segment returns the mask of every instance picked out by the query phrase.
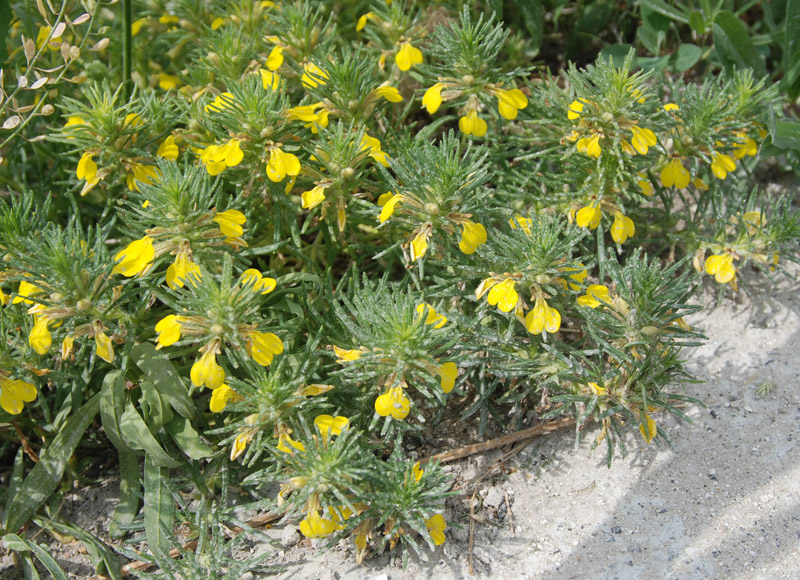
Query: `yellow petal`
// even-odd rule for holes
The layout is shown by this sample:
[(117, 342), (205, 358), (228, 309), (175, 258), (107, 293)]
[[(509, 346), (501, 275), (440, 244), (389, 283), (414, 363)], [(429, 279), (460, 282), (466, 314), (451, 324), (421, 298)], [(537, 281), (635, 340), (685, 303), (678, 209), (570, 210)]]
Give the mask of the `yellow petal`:
[(395, 61), (399, 70), (404, 71), (408, 71), (413, 66), (423, 62), (423, 56), (421, 51), (413, 46), (407, 41), (402, 43), (395, 56)]
[(453, 362), (446, 362), (439, 367), (437, 371), (441, 378), (441, 386), (444, 392), (447, 393), (451, 392), (454, 387), (458, 372), (457, 365)]
[(441, 93), (444, 86), (442, 83), (437, 83), (426, 90), (422, 100), (422, 104), (427, 110), (429, 114), (434, 114), (440, 106), (442, 102), (442, 97)]
[(235, 393), (228, 385), (223, 383), (218, 387), (213, 390), (209, 405), (209, 409), (211, 412), (218, 413), (223, 411), (229, 401)]

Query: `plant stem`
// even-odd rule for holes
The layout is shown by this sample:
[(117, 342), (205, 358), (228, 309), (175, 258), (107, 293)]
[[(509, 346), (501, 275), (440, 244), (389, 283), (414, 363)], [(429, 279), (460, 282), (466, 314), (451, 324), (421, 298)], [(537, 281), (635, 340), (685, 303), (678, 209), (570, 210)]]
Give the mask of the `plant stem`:
[(123, 96), (126, 103), (129, 99), (131, 94), (132, 58), (132, 0), (122, 0), (123, 53), (122, 58), (122, 69)]

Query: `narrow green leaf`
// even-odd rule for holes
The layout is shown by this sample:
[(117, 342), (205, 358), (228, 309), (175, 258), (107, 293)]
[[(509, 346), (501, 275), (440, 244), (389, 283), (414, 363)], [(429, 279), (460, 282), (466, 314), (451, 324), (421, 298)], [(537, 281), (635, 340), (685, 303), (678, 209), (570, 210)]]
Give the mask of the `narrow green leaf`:
[(31, 556), (30, 552), (27, 552), (22, 555), (22, 562), (23, 576), (24, 580), (40, 580), (40, 577), (36, 569)]
[(188, 420), (176, 414), (171, 421), (164, 426), (166, 431), (168, 432), (175, 442), (188, 457), (197, 460), (213, 456), (215, 451), (202, 440), (198, 433)]
[(24, 449), (20, 446), (15, 457), (14, 464), (8, 486), (5, 507), (7, 512), (11, 502), (23, 480), (24, 474)]
[(52, 527), (56, 532), (74, 537), (85, 546), (92, 562), (98, 572), (110, 576), (112, 580), (122, 580), (121, 567), (113, 550), (106, 544), (89, 532), (74, 524), (58, 520), (39, 518), (33, 520), (41, 527)]
[(144, 343), (134, 347), (131, 352), (131, 356), (137, 365), (176, 411), (187, 419), (193, 419), (196, 411), (193, 400), (189, 397), (187, 388), (183, 379), (166, 356), (162, 353), (158, 352), (152, 344)]
[(102, 424), (105, 432), (110, 441), (120, 452), (132, 450), (124, 441), (120, 429), (120, 421), (124, 412), (126, 399), (125, 394), (125, 379), (121, 371), (115, 370), (106, 375), (102, 383), (100, 412)]
[(689, 25), (689, 18), (686, 12), (670, 5), (662, 0), (642, 0), (642, 6), (647, 8), (657, 13), (667, 17), (674, 21)]
[(632, 45), (619, 43), (617, 44), (612, 44), (605, 47), (601, 50), (598, 56), (605, 60), (610, 58), (614, 66), (618, 68), (622, 67), (628, 54), (632, 48)]
[(488, 7), (495, 15), (497, 20), (503, 20), (503, 0), (488, 0)]
[(109, 523), (109, 533), (112, 538), (117, 539), (123, 537), (126, 532), (121, 528), (131, 523), (135, 518), (139, 509), (140, 483), (139, 457), (132, 452), (119, 450), (120, 498)]
[(763, 58), (756, 50), (749, 35), (746, 27), (742, 21), (729, 11), (720, 11), (716, 17), (713, 25), (715, 48), (723, 64), (728, 72), (732, 72), (734, 67), (751, 68), (756, 76), (761, 77), (766, 74)]
[(22, 484), (12, 500), (6, 514), (5, 530), (16, 532), (25, 524), (54, 491), (60, 482), (67, 464), (89, 425), (97, 414), (100, 406), (100, 392), (90, 399), (66, 423), (62, 429), (40, 456), (39, 461)]
[(705, 34), (707, 26), (703, 14), (699, 11), (692, 11), (689, 15), (689, 24), (692, 30), (693, 30), (699, 34)]
[(182, 463), (173, 458), (166, 452), (155, 438), (142, 418), (131, 403), (129, 402), (122, 417), (121, 426), (121, 432), (123, 437), (128, 445), (136, 449), (141, 449), (145, 451), (145, 456), (162, 466), (172, 468), (180, 466)]
[(150, 550), (157, 556), (167, 558), (171, 545), (172, 532), (174, 515), (174, 503), (165, 482), (168, 476), (168, 470), (152, 461), (151, 457), (146, 454), (144, 473), (144, 523), (147, 540)]
[(6, 534), (3, 538), (4, 546), (9, 550), (27, 552), (32, 552), (51, 575), (54, 580), (68, 580), (66, 575), (48, 550), (45, 550), (34, 542), (14, 534)]

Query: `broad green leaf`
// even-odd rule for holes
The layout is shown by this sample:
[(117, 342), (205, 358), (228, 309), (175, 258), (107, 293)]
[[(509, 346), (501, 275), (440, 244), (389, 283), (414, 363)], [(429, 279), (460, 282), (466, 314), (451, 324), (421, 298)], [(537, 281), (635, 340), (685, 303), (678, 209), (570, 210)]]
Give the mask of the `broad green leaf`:
[(5, 530), (16, 532), (25, 524), (54, 491), (60, 482), (67, 464), (88, 427), (98, 413), (101, 394), (97, 393), (85, 403), (83, 407), (69, 419), (47, 448), (41, 453), (39, 461), (21, 485), (11, 501), (6, 514)]
[(140, 385), (142, 395), (139, 400), (139, 404), (146, 422), (150, 428), (152, 432), (157, 432), (161, 427), (172, 419), (173, 413), (169, 405), (151, 380), (147, 379), (142, 379)]
[(132, 452), (120, 450), (119, 455), (120, 498), (109, 523), (109, 535), (115, 539), (123, 537), (126, 533), (122, 527), (133, 522), (139, 510), (140, 482), (139, 460), (137, 455)]
[(667, 32), (671, 26), (672, 20), (671, 18), (661, 13), (656, 11), (646, 3), (641, 4), (641, 16), (645, 27), (655, 31)]
[(189, 396), (185, 382), (169, 360), (166, 355), (157, 351), (151, 343), (144, 343), (134, 347), (131, 352), (131, 357), (139, 368), (143, 371), (159, 392), (177, 412), (188, 419), (193, 419), (196, 412), (194, 402)]
[(121, 432), (124, 439), (129, 446), (135, 449), (139, 449), (145, 451), (145, 457), (150, 457), (155, 462), (162, 466), (172, 468), (180, 466), (181, 463), (170, 456), (161, 446), (155, 438), (142, 418), (136, 410), (132, 403), (129, 402), (122, 417), (121, 426)]
[(543, 36), (544, 22), (544, 11), (541, 0), (515, 0), (513, 3), (514, 7), (513, 14), (520, 19), (528, 34), (528, 38), (529, 46), (537, 51), (540, 49)]
[(10, 504), (23, 480), (24, 474), (24, 449), (20, 446), (15, 457), (14, 464), (6, 493), (6, 503), (5, 507), (7, 511), (10, 505)]
[(197, 460), (213, 456), (214, 450), (204, 443), (189, 421), (177, 414), (170, 422), (165, 425), (165, 429), (185, 454), (191, 458)]
[(771, 133), (773, 145), (782, 149), (794, 149), (800, 151), (800, 122), (792, 119), (778, 119), (770, 124)]
[(611, 59), (613, 65), (618, 68), (622, 67), (626, 58), (633, 46), (629, 44), (623, 44), (614, 44), (604, 47), (599, 53), (598, 57), (604, 59)]
[(678, 22), (685, 24), (689, 24), (689, 19), (686, 12), (670, 5), (662, 0), (642, 0), (642, 6), (647, 8), (672, 20)]
[(715, 47), (720, 59), (728, 72), (732, 72), (734, 67), (751, 68), (757, 77), (763, 77), (766, 73), (763, 58), (756, 50), (749, 36), (747, 29), (742, 21), (729, 11), (721, 11), (717, 16), (713, 24)]
[(120, 423), (125, 407), (126, 400), (125, 393), (125, 378), (120, 371), (116, 370), (107, 374), (103, 381), (101, 395), (100, 415), (104, 431), (111, 442), (119, 451), (130, 451), (130, 447), (124, 442), (120, 429)]
[(167, 559), (171, 546), (171, 542), (175, 507), (173, 500), (165, 482), (168, 477), (168, 469), (160, 466), (153, 462), (150, 456), (146, 455), (144, 471), (144, 523), (147, 540), (150, 550), (157, 556)]
[(661, 51), (661, 45), (666, 37), (664, 32), (644, 26), (640, 26), (637, 30), (637, 36), (639, 40), (651, 54), (658, 56)]
[(689, 15), (689, 24), (692, 29), (699, 34), (705, 34), (707, 26), (703, 14), (699, 11), (692, 11)]
[(678, 50), (674, 53), (670, 59), (672, 69), (678, 72), (684, 72), (692, 68), (700, 59), (703, 53), (703, 49), (693, 44), (685, 43), (679, 46)]

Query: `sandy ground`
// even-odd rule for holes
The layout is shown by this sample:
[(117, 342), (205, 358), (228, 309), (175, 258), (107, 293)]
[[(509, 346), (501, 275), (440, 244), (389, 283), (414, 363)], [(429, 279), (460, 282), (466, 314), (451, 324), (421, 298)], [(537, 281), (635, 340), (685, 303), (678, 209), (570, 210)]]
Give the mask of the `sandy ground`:
[[(422, 561), (412, 558), (407, 567), (378, 555), (358, 568), (344, 543), (321, 555), (303, 541), (270, 559), (277, 564), (295, 564), (278, 576), (283, 579), (449, 580), (462, 578), (543, 579), (681, 579), (771, 580), (800, 578), (800, 292), (800, 285), (784, 280), (776, 289), (767, 280), (751, 277), (750, 298), (741, 293), (721, 306), (694, 316), (689, 322), (704, 329), (709, 339), (705, 346), (687, 352), (690, 370), (704, 383), (687, 385), (684, 392), (703, 400), (707, 406), (688, 405), (689, 424), (662, 416), (660, 423), (666, 427), (675, 447), (648, 445), (631, 435), (628, 455), (606, 468), (604, 448), (589, 449), (595, 434), (588, 432), (581, 447), (574, 450), (572, 433), (555, 433), (532, 444), (508, 464), (509, 476), (477, 484), (481, 500), (473, 550), (475, 577), (468, 574), (468, 497), (456, 501), (446, 517), (451, 524), (445, 545)], [(497, 454), (474, 458), (449, 468), (471, 493), (474, 481), (494, 460)], [(292, 535), (284, 532), (275, 536), (293, 543)]]
[[(628, 438), (629, 454), (606, 468), (604, 448), (589, 449), (595, 433), (589, 429), (580, 448), (574, 449), (572, 432), (561, 432), (537, 440), (506, 464), (505, 476), (476, 482), (501, 452), (487, 453), (446, 467), (467, 494), (451, 501), (446, 517), (450, 525), (445, 546), (406, 563), (390, 560), (388, 555), (374, 555), (361, 566), (355, 564), (351, 544), (345, 541), (325, 553), (299, 537), (293, 526), (268, 530), (278, 546), (249, 544), (245, 552), (256, 555), (269, 551), (273, 574), (247, 574), (241, 580), (279, 577), (286, 580), (450, 580), (463, 578), (540, 579), (681, 579), (800, 579), (800, 301), (799, 284), (785, 279), (776, 288), (761, 276), (751, 277), (750, 297), (741, 292), (715, 310), (708, 309), (688, 322), (705, 330), (708, 344), (688, 352), (690, 370), (704, 383), (687, 385), (684, 392), (703, 400), (707, 406), (688, 405), (691, 424), (659, 416), (675, 447), (645, 445), (639, 436)], [(68, 496), (61, 513), (101, 537), (116, 500), (116, 482), (107, 482), (102, 487), (79, 490)], [(94, 572), (76, 542), (66, 546), (53, 539), (50, 547), (71, 578), (87, 578)], [(475, 576), (468, 574), (468, 543), (469, 495), (477, 485), (479, 500), (473, 553)], [(7, 553), (0, 556), (0, 580), (18, 577)]]

